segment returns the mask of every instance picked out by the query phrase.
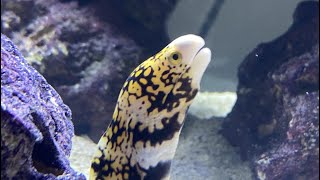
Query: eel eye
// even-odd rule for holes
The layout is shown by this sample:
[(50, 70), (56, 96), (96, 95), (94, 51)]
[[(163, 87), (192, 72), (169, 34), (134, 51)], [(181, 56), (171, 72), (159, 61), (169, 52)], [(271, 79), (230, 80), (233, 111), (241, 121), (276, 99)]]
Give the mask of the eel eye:
[(179, 64), (181, 62), (182, 58), (182, 57), (181, 53), (177, 52), (172, 52), (169, 57), (170, 62), (175, 65)]

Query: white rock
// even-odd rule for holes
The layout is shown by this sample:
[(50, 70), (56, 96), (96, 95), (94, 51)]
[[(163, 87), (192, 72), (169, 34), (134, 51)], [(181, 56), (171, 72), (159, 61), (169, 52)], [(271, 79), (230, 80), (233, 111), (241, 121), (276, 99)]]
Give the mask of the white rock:
[(228, 113), (230, 113), (237, 99), (237, 96), (235, 92), (199, 92), (195, 98), (191, 106), (190, 105), (189, 113), (201, 119), (208, 119), (212, 117), (226, 117)]
[(72, 139), (72, 147), (71, 154), (69, 158), (71, 167), (78, 172), (79, 172), (83, 173), (86, 177), (87, 180), (89, 176), (89, 172), (92, 158), (96, 150), (97, 146), (89, 137), (85, 136), (74, 136)]

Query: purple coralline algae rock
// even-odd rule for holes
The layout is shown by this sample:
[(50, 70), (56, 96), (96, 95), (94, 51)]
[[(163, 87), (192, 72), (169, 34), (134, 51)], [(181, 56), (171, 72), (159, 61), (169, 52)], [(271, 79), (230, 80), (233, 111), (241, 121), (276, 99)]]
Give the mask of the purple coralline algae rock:
[(1, 179), (85, 179), (84, 175), (76, 172), (70, 167), (68, 159), (71, 149), (71, 139), (74, 134), (74, 129), (71, 120), (71, 112), (68, 106), (65, 105), (58, 94), (35, 69), (29, 65), (15, 46), (5, 35), (1, 34)]
[(319, 179), (319, 13), (319, 3), (316, 1), (304, 1), (299, 4), (296, 9), (293, 17), (294, 21), (292, 25), (286, 33), (271, 42), (261, 44), (247, 56), (240, 66), (238, 75), (239, 79), (239, 83), (237, 91), (238, 98), (234, 108), (225, 120), (221, 132), (228, 140), (231, 144), (240, 147), (240, 152), (243, 158), (249, 160), (251, 163), (256, 179), (271, 180), (285, 179), (286, 180), (300, 180), (304, 179), (313, 180)]

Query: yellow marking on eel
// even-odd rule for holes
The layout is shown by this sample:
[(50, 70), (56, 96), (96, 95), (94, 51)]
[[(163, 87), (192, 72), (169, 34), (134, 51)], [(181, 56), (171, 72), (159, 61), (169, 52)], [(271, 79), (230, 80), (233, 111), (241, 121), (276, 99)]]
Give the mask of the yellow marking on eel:
[(205, 42), (201, 37), (190, 34), (175, 39), (157, 54), (143, 62), (131, 73), (121, 89), (111, 122), (108, 127), (104, 135), (100, 139), (96, 153), (93, 158), (90, 173), (90, 179), (165, 179), (170, 179), (170, 166), (176, 150), (181, 130), (187, 110), (199, 90), (201, 78), (211, 59), (211, 51), (207, 48), (203, 48)]

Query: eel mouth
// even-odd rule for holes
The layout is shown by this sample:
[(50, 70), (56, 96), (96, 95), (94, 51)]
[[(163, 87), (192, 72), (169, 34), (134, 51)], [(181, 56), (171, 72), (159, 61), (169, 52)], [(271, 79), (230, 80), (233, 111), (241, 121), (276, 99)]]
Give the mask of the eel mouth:
[(190, 66), (190, 71), (192, 79), (192, 85), (197, 88), (200, 88), (200, 83), (203, 75), (209, 64), (211, 60), (211, 51), (209, 48), (205, 47), (203, 48), (201, 48), (195, 56)]

